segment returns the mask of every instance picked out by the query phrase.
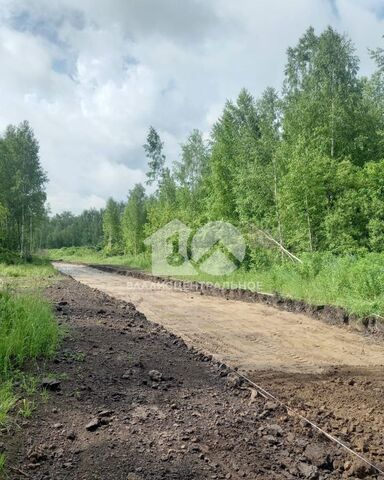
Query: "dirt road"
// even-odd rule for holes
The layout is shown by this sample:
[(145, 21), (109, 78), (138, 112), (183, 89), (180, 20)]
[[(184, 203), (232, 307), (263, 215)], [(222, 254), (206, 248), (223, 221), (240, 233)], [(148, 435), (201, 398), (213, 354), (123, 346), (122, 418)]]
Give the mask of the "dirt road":
[(104, 292), (119, 299), (132, 302), (148, 319), (161, 324), (184, 339), (187, 343), (192, 344), (230, 365), (238, 367), (247, 373), (258, 370), (274, 370), (295, 373), (321, 373), (334, 366), (363, 367), (378, 367), (384, 365), (384, 344), (371, 337), (364, 337), (359, 333), (335, 326), (331, 326), (299, 314), (280, 311), (272, 307), (259, 304), (253, 304), (213, 297), (207, 297), (175, 289), (170, 286), (99, 271), (83, 265), (64, 264), (58, 263), (56, 267), (80, 282)]
[[(248, 376), (295, 410), (341, 440), (346, 444), (384, 469), (384, 360), (384, 343), (382, 339), (359, 333), (345, 327), (333, 326), (300, 314), (286, 312), (261, 304), (254, 304), (179, 291), (165, 285), (100, 271), (89, 267), (65, 264), (57, 264), (58, 268), (80, 282), (107, 293), (114, 297), (131, 302), (151, 320), (160, 324), (183, 338), (186, 342), (213, 354), (220, 360), (245, 372)], [(344, 473), (347, 477), (365, 478), (367, 474), (357, 468)]]
[[(329, 326), (317, 321), (261, 306), (191, 295), (183, 292), (159, 290), (159, 285), (144, 284), (116, 275), (106, 274), (83, 266), (59, 265), (60, 269), (78, 279), (83, 285), (69, 278), (61, 280), (47, 289), (44, 295), (54, 304), (58, 320), (68, 332), (55, 358), (35, 367), (37, 375), (48, 372), (50, 379), (59, 380), (60, 388), (51, 391), (43, 403), (38, 394), (33, 403), (37, 408), (31, 418), (18, 417), (6, 428), (0, 431), (0, 452), (5, 451), (9, 468), (7, 479), (58, 480), (189, 480), (224, 479), (280, 480), (287, 479), (337, 480), (363, 478), (384, 480), (375, 470), (326, 438), (278, 403), (269, 401), (241, 382), (237, 375), (203, 355), (197, 354), (169, 330), (180, 333), (189, 341), (251, 371), (250, 376), (299, 413), (338, 438), (384, 471), (384, 375), (382, 367), (357, 367), (366, 356), (371, 366), (382, 359), (381, 345), (355, 333)], [(296, 333), (313, 353), (294, 343)], [(141, 309), (153, 320), (167, 326), (168, 330), (146, 320)], [(353, 349), (357, 346), (360, 353), (354, 362)], [(335, 351), (330, 351), (327, 341), (331, 341)], [(310, 332), (316, 335), (317, 350)], [(323, 348), (332, 355), (327, 360)], [(114, 296), (108, 296), (99, 290), (110, 292)], [(305, 362), (298, 361), (298, 351)], [(112, 297), (125, 298), (128, 303)], [(130, 301), (138, 305), (138, 312)]]
[[(45, 294), (55, 307), (58, 320), (69, 332), (55, 358), (45, 365), (38, 364), (36, 373), (49, 372), (57, 387), (49, 391), (49, 398), (43, 402), (37, 397), (35, 403), (37, 409), (30, 418), (18, 417), (5, 429), (0, 429), (0, 452), (5, 450), (9, 471), (5, 477), (0, 473), (1, 480), (201, 480), (213, 479), (286, 480), (304, 479), (341, 480), (345, 472), (357, 472), (360, 467), (345, 451), (303, 426), (297, 418), (288, 415), (284, 408), (259, 396), (252, 398), (250, 390), (233, 383), (233, 374), (188, 350), (180, 339), (148, 321), (130, 304), (116, 300), (70, 279), (64, 279), (46, 290)], [(372, 471), (364, 468), (364, 477), (371, 478)]]

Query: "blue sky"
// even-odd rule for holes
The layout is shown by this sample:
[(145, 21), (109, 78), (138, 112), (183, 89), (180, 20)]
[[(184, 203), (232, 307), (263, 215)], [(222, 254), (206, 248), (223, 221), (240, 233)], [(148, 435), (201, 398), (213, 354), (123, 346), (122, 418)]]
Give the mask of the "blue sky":
[(123, 200), (134, 183), (145, 181), (146, 162), (142, 148), (149, 125), (153, 125), (159, 130), (165, 143), (168, 163), (178, 159), (180, 144), (194, 127), (207, 133), (218, 116), (227, 98), (235, 98), (242, 87), (247, 87), (256, 97), (269, 85), (281, 88), (286, 49), (294, 44), (310, 24), (319, 32), (329, 24), (351, 37), (361, 59), (361, 73), (369, 76), (374, 67), (366, 49), (383, 46), (384, 22), (384, 5), (382, 0), (96, 0), (0, 0), (0, 91), (2, 108), (0, 112), (0, 130), (10, 123), (29, 120), (40, 142), (42, 163), (49, 176), (48, 199), (53, 213), (68, 210), (79, 212), (86, 207), (102, 207), (108, 195)]

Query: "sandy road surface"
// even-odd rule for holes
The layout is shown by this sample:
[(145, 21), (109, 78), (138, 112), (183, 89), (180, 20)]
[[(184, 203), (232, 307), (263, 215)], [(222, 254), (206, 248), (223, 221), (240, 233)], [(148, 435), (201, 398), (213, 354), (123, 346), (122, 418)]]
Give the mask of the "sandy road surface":
[(280, 311), (267, 305), (245, 303), (176, 290), (170, 286), (99, 271), (83, 265), (56, 263), (56, 268), (80, 282), (104, 292), (116, 298), (131, 302), (151, 320), (161, 324), (183, 338), (188, 343), (205, 350), (230, 365), (239, 367), (242, 371), (273, 370), (302, 373), (321, 373), (331, 366), (359, 367), (384, 366), (384, 344), (347, 329), (328, 325), (300, 314)]

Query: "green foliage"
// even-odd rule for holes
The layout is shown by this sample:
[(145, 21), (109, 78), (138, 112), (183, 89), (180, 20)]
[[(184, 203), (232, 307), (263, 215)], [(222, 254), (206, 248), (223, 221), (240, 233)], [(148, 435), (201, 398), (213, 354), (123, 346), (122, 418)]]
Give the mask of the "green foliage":
[(23, 289), (31, 291), (31, 287), (35, 290), (40, 290), (51, 284), (59, 278), (56, 270), (52, 266), (47, 259), (34, 259), (32, 263), (25, 263), (20, 261), (15, 264), (4, 264), (0, 263), (0, 291), (1, 289), (1, 285), (9, 286), (10, 288), (19, 290)]
[(18, 254), (17, 252), (8, 249), (0, 246), (0, 262), (4, 263), (5, 264), (17, 264), (21, 262), (22, 260)]
[(91, 209), (84, 211), (81, 215), (76, 216), (69, 212), (65, 212), (58, 214), (51, 218), (47, 218), (43, 226), (42, 235), (42, 248), (57, 248), (73, 246), (84, 246), (101, 245), (103, 240), (103, 214), (102, 210)]
[(18, 413), (21, 417), (27, 419), (31, 417), (36, 407), (35, 402), (32, 401), (27, 399), (22, 399), (20, 403), (20, 405)]
[[(217, 277), (206, 274), (200, 274), (192, 279), (230, 288), (241, 288), (268, 293), (276, 293), (289, 298), (301, 299), (310, 304), (319, 305), (335, 305), (344, 308), (349, 312), (361, 317), (374, 314), (384, 316), (384, 293), (382, 287), (384, 280), (384, 255), (371, 253), (362, 256), (348, 255), (340, 257), (330, 253), (322, 253), (304, 254), (303, 259), (303, 264), (296, 263), (276, 257), (266, 258), (264, 250), (264, 258), (257, 255), (256, 260), (249, 270), (240, 269), (225, 277)], [(259, 264), (257, 262), (263, 259)]]
[(329, 27), (317, 37), (312, 27), (308, 29), (295, 48), (288, 48), (288, 61), (286, 69), (285, 89), (284, 132), (288, 142), (294, 144), (298, 134), (302, 137), (307, 145), (311, 145), (323, 154), (335, 158), (350, 157), (353, 163), (361, 165), (366, 161), (372, 159), (372, 155), (378, 155), (376, 132), (371, 129), (370, 116), (365, 107), (362, 83), (358, 77), (359, 61), (355, 54), (354, 48), (350, 40)]
[(124, 241), (124, 250), (128, 253), (130, 252), (136, 255), (144, 251), (144, 241), (145, 237), (144, 232), (144, 227), (147, 220), (147, 210), (145, 190), (141, 184), (137, 184), (129, 193), (128, 200), (123, 213), (122, 222), (122, 233)]
[(8, 214), (8, 212), (6, 208), (0, 203), (0, 242), (5, 239), (5, 235), (6, 221)]
[(195, 129), (188, 137), (185, 143), (181, 147), (181, 160), (175, 163), (175, 176), (181, 186), (192, 192), (196, 191), (200, 184), (203, 176), (207, 173), (207, 167), (209, 156), (209, 150), (207, 145), (203, 138), (202, 134), (199, 130)]
[(204, 140), (203, 135), (200, 131), (195, 129), (188, 137), (185, 143), (181, 145), (181, 157), (179, 161), (175, 162), (174, 169), (174, 176), (176, 181), (177, 187), (175, 191), (175, 205), (177, 209), (177, 218), (192, 225), (198, 224), (199, 220), (205, 209), (204, 199), (206, 196), (204, 189), (204, 180), (208, 174), (210, 151), (208, 143)]
[(314, 251), (324, 247), (323, 223), (329, 209), (330, 198), (332, 198), (337, 187), (333, 185), (333, 179), (335, 174), (336, 164), (333, 159), (307, 146), (303, 139), (299, 139), (294, 148), (288, 149), (289, 155), (289, 161), (286, 173), (281, 182), (281, 203), (290, 208), (283, 208), (281, 214), (284, 227), (284, 234), (285, 244), (295, 251)]
[(49, 356), (54, 353), (58, 340), (58, 327), (54, 318), (50, 305), (38, 297), (31, 295), (12, 295), (6, 291), (0, 291), (0, 375), (6, 375), (10, 373), (13, 368), (20, 367), (27, 359), (35, 359), (41, 356)]
[(0, 456), (0, 474), (3, 474), (5, 470), (6, 466), (6, 457), (4, 453), (1, 453)]
[(34, 395), (36, 393), (38, 386), (38, 378), (35, 376), (27, 373), (16, 371), (13, 375), (13, 377), (18, 384), (20, 390), (28, 396)]
[[(13, 392), (13, 385), (19, 394), (29, 396), (36, 394), (38, 381), (36, 377), (19, 369), (25, 365), (30, 365), (31, 361), (41, 357), (50, 357), (55, 351), (59, 338), (62, 334), (58, 327), (50, 305), (39, 294), (40, 289), (52, 283), (52, 279), (56, 277), (57, 273), (47, 259), (40, 259), (34, 258), (33, 262), (27, 263), (20, 260), (14, 264), (0, 264), (0, 426), (6, 422), (9, 411), (14, 409), (16, 402), (16, 396)], [(27, 417), (31, 415), (33, 410), (33, 403), (25, 398), (25, 402), (19, 403), (20, 410), (19, 414)]]
[[(227, 100), (222, 116), (214, 126), (212, 133), (212, 146), (208, 178), (206, 179), (208, 195), (206, 206), (209, 218), (228, 220), (236, 223), (239, 218), (236, 206), (237, 193), (236, 189), (238, 172), (243, 170), (253, 160), (252, 149), (260, 134), (258, 116), (254, 99), (244, 88), (240, 93), (235, 104)], [(249, 153), (244, 155), (244, 149)]]
[[(260, 98), (256, 99), (243, 88), (235, 101), (227, 101), (220, 117), (212, 129), (209, 141), (197, 130), (193, 130), (182, 145), (180, 158), (171, 169), (165, 166), (164, 145), (157, 131), (150, 127), (144, 148), (148, 163), (148, 184), (156, 183), (154, 192), (146, 197), (143, 186), (137, 185), (130, 191), (126, 205), (121, 205), (110, 198), (103, 213), (103, 238), (100, 243), (100, 231), (82, 240), (75, 232), (76, 219), (68, 213), (51, 220), (50, 239), (56, 238), (49, 245), (103, 245), (106, 255), (135, 255), (145, 251), (142, 240), (176, 218), (195, 228), (211, 220), (227, 220), (246, 232), (261, 228), (294, 253), (330, 251), (339, 254), (347, 254), (384, 251), (384, 192), (382, 185), (384, 170), (384, 81), (382, 48), (371, 52), (379, 68), (370, 78), (359, 78), (359, 61), (352, 42), (329, 26), (319, 35), (310, 27), (294, 47), (288, 48), (283, 93), (281, 98), (273, 88), (267, 88)], [(258, 245), (257, 256), (250, 248), (246, 261), (247, 265), (264, 263), (265, 259)], [(79, 222), (79, 232), (88, 222)]]
[(103, 213), (103, 223), (104, 245), (105, 252), (110, 255), (115, 254), (121, 253), (122, 249), (121, 217), (122, 213), (123, 205), (119, 204), (111, 198), (109, 198), (105, 209)]
[[(4, 425), (6, 422), (8, 414), (14, 406), (17, 400), (13, 392), (12, 385), (12, 381), (2, 381), (0, 384), (0, 427)], [(0, 473), (1, 471), (1, 466), (2, 466), (0, 457)]]
[(44, 278), (51, 277), (57, 275), (56, 270), (52, 266), (47, 259), (34, 259), (33, 262), (27, 263), (19, 263), (14, 265), (10, 264), (0, 264), (0, 278), (6, 279), (7, 277), (20, 278), (27, 278), (31, 280), (35, 280), (39, 278)]
[(144, 146), (145, 153), (148, 159), (148, 163), (149, 169), (147, 173), (147, 183), (150, 184), (160, 180), (163, 174), (165, 162), (165, 156), (163, 153), (163, 144), (157, 131), (151, 126), (147, 138), (147, 142)]
[(62, 247), (64, 248), (48, 250), (46, 254), (51, 261), (59, 260), (69, 262), (81, 262), (93, 264), (125, 265), (133, 268), (144, 269), (149, 269), (151, 264), (151, 258), (148, 252), (144, 252), (136, 255), (130, 254), (108, 256), (102, 251), (97, 250), (93, 248), (83, 247), (71, 247), (73, 248)]
[(280, 128), (281, 103), (274, 89), (268, 88), (263, 94), (260, 100), (256, 102), (254, 115), (258, 118), (259, 135), (255, 135), (252, 131), (246, 130), (239, 140), (238, 161), (239, 166), (234, 183), (234, 190), (236, 198), (236, 209), (239, 214), (240, 223), (244, 225), (254, 224), (271, 232), (282, 243), (281, 208), (280, 204), (282, 169), (283, 165), (279, 153), (279, 147), (281, 139)]
[(21, 258), (27, 259), (40, 243), (39, 230), (45, 216), (45, 202), (46, 198), (45, 189), (47, 178), (40, 164), (39, 155), (39, 146), (31, 128), (26, 121), (17, 126), (8, 126), (0, 141), (0, 225), (1, 229), (0, 240), (0, 247), (13, 251), (17, 251)]

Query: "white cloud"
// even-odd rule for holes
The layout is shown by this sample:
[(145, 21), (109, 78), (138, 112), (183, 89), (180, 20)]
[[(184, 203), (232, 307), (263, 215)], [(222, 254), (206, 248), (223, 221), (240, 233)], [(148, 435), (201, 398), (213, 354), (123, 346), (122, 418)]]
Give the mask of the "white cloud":
[(257, 96), (269, 85), (279, 88), (281, 84), (287, 46), (294, 44), (311, 23), (318, 31), (330, 24), (351, 36), (362, 59), (362, 72), (367, 75), (373, 68), (366, 49), (380, 45), (384, 27), (380, 0), (251, 0), (129, 0), (0, 0), (0, 88), (2, 104), (0, 115), (0, 128), (28, 119), (40, 141), (42, 162), (49, 175), (48, 196), (53, 213), (65, 210), (79, 211), (90, 206), (100, 207), (109, 195), (123, 200), (134, 183), (145, 181), (146, 162), (142, 148), (149, 125), (158, 128), (165, 143), (169, 164), (177, 158), (180, 144), (194, 127), (207, 132), (217, 118), (226, 99), (235, 97), (243, 86)]

